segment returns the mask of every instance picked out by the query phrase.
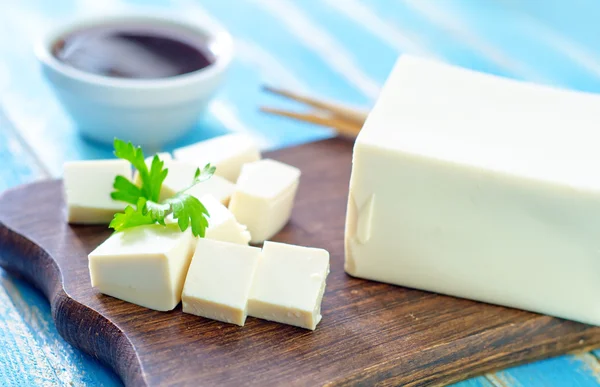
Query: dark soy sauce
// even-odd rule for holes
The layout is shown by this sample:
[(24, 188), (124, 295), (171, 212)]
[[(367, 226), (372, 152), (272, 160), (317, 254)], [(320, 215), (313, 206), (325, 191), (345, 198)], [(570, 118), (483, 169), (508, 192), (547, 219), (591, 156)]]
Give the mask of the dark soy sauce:
[(211, 49), (211, 41), (200, 33), (189, 30), (184, 27), (139, 22), (137, 23), (115, 23), (91, 26), (72, 31), (59, 38), (52, 46), (52, 53), (60, 61), (72, 67), (86, 72), (109, 77), (136, 79), (154, 79), (171, 77), (189, 73), (203, 69), (214, 63), (216, 57)]

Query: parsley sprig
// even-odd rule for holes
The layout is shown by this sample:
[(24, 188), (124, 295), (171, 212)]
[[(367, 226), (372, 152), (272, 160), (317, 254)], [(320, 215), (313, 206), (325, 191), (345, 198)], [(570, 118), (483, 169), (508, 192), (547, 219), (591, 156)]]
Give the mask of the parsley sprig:
[(165, 225), (165, 219), (172, 214), (182, 232), (190, 226), (194, 236), (204, 237), (208, 223), (209, 213), (202, 203), (195, 197), (186, 193), (188, 189), (199, 183), (209, 179), (214, 173), (216, 168), (208, 164), (202, 169), (197, 169), (189, 187), (177, 193), (172, 197), (159, 202), (162, 185), (168, 173), (168, 169), (164, 167), (164, 163), (156, 154), (153, 158), (149, 168), (145, 161), (145, 157), (141, 148), (135, 146), (130, 142), (114, 139), (114, 154), (119, 158), (129, 161), (139, 174), (141, 183), (139, 187), (124, 176), (116, 176), (113, 186), (115, 190), (111, 194), (112, 199), (129, 203), (123, 213), (116, 213), (109, 226), (117, 232), (128, 228), (155, 223)]

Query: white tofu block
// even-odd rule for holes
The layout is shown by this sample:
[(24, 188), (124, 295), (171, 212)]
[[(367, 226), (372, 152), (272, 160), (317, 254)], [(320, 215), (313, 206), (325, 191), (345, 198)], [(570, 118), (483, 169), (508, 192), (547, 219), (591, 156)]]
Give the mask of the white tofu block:
[[(165, 161), (169, 161), (173, 160), (173, 158), (171, 154), (167, 152), (159, 152), (155, 154), (155, 155), (159, 156), (160, 160)], [(154, 157), (154, 155), (147, 157), (145, 160), (148, 165), (149, 167)]]
[(243, 326), (247, 316), (247, 304), (257, 265), (261, 256), (261, 252), (259, 248), (200, 238), (197, 242), (196, 249), (186, 279), (182, 297), (183, 312), (220, 321)]
[(96, 288), (102, 293), (155, 310), (162, 311), (172, 310), (180, 301), (185, 278), (193, 252), (193, 238), (191, 232), (187, 231), (182, 233), (176, 225), (163, 226), (159, 225), (146, 225), (132, 228), (112, 234), (108, 239), (89, 254), (89, 267), (92, 286)]
[(234, 216), (225, 206), (210, 195), (205, 195), (200, 200), (209, 213), (209, 227), (206, 229), (205, 238), (225, 242), (247, 245), (251, 238), (250, 234), (245, 226), (238, 223)]
[(189, 163), (201, 168), (209, 163), (216, 166), (216, 175), (224, 178), (232, 182), (236, 182), (243, 164), (259, 160), (261, 156), (256, 142), (249, 136), (242, 134), (230, 134), (217, 137), (174, 150), (174, 155), (177, 160)]
[(329, 271), (329, 254), (326, 250), (285, 244), (267, 241), (264, 245), (262, 258), (259, 263), (248, 302), (248, 315), (264, 319), (314, 330), (321, 319), (321, 304)]
[[(164, 200), (173, 196), (177, 193), (191, 186), (194, 180), (195, 173), (198, 167), (194, 165), (177, 161), (169, 158), (163, 159), (164, 163), (164, 168), (168, 168), (168, 173), (163, 183), (160, 195), (160, 200)], [(141, 186), (141, 181), (139, 173), (135, 170), (134, 179), (136, 184)], [(152, 158), (150, 157), (145, 160), (149, 170), (151, 166)]]
[(209, 195), (217, 199), (222, 204), (226, 206), (228, 205), (231, 197), (235, 189), (235, 184), (219, 176), (214, 175), (209, 179), (204, 181), (196, 185), (187, 191), (187, 193), (200, 199), (205, 196)]
[[(161, 200), (172, 196), (179, 192), (188, 188), (192, 183), (194, 179), (195, 173), (198, 167), (189, 163), (174, 160), (164, 163), (169, 171), (167, 176), (163, 184), (161, 195)], [(200, 199), (203, 195), (211, 195), (218, 199), (223, 204), (228, 203), (235, 188), (234, 184), (219, 176), (213, 175), (211, 178), (196, 185), (186, 192)]]
[(128, 203), (112, 200), (110, 195), (113, 190), (113, 184), (116, 176), (121, 175), (131, 180), (131, 165), (126, 160), (109, 160), (77, 161), (65, 163), (63, 179), (66, 201), (68, 222), (82, 224), (108, 224), (113, 218), (115, 213), (123, 211)]
[(345, 237), (345, 271), (354, 276), (522, 309), (592, 324), (600, 325), (600, 309), (593, 295), (599, 293), (600, 252), (598, 240), (600, 225), (600, 156), (598, 152), (600, 96), (518, 82), (417, 58), (401, 56), (355, 143)]
[[(179, 192), (190, 187), (194, 180), (195, 173), (198, 167), (196, 165), (166, 158), (163, 166), (168, 169), (168, 173), (163, 183), (160, 196), (160, 200), (164, 200), (173, 196)], [(200, 183), (189, 189), (187, 193), (194, 196), (199, 199), (206, 195), (212, 195), (225, 205), (229, 203), (230, 198), (235, 188), (235, 184), (219, 176), (214, 175), (209, 179)], [(141, 185), (141, 180), (136, 172), (135, 177), (136, 184)]]
[(282, 229), (289, 220), (291, 214), (300, 176), (300, 170), (286, 164), (270, 159), (266, 159), (244, 165), (230, 202), (229, 208), (239, 222), (247, 226), (252, 238), (251, 243), (259, 243), (269, 239)]

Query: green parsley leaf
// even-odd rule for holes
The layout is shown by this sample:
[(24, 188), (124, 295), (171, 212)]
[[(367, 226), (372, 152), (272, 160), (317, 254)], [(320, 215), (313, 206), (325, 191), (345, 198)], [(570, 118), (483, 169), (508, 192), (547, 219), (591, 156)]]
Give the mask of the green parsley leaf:
[(165, 204), (168, 204), (172, 210), (173, 216), (178, 222), (181, 231), (185, 231), (191, 223), (192, 234), (195, 236), (205, 237), (205, 230), (208, 226), (209, 213), (202, 203), (195, 197), (182, 192), (169, 199), (165, 200)]
[[(145, 198), (150, 201), (158, 202), (159, 200), (162, 184), (168, 173), (168, 169), (164, 169), (164, 162), (155, 154), (149, 171), (146, 164), (144, 154), (141, 147), (136, 147), (130, 142), (126, 142), (115, 138), (114, 143), (114, 154), (119, 158), (129, 161), (138, 172), (141, 180), (140, 196)], [(131, 202), (131, 197), (125, 194), (122, 195), (117, 193), (121, 190), (115, 186), (115, 192), (117, 197), (127, 197), (127, 202), (135, 204)], [(128, 191), (129, 195), (132, 192)]]
[(146, 203), (146, 199), (142, 198), (139, 198), (137, 205), (135, 209), (129, 205), (125, 208), (124, 212), (115, 214), (113, 219), (110, 224), (109, 227), (114, 229), (116, 231), (120, 231), (129, 228), (143, 225), (154, 224), (155, 222), (149, 214), (145, 214), (144, 211)]
[(157, 202), (160, 196), (162, 185), (168, 173), (168, 169), (164, 167), (164, 161), (160, 160), (159, 155), (155, 155), (152, 160), (151, 167), (149, 174), (148, 182), (150, 195), (148, 199)]
[(171, 212), (171, 206), (168, 204), (164, 204), (147, 201), (146, 204), (146, 210), (153, 220), (165, 226), (165, 219)]
[(204, 237), (208, 222), (209, 214), (207, 210), (197, 198), (184, 192), (196, 185), (209, 179), (214, 175), (216, 168), (208, 163), (203, 169), (198, 168), (195, 172), (191, 185), (174, 196), (163, 201), (159, 202), (162, 185), (168, 174), (168, 169), (164, 167), (164, 163), (156, 154), (153, 158), (149, 170), (144, 157), (144, 153), (140, 147), (136, 147), (130, 142), (114, 139), (115, 156), (130, 162), (137, 171), (141, 181), (141, 187), (139, 187), (123, 176), (116, 176), (113, 186), (115, 190), (111, 194), (111, 198), (132, 204), (136, 207), (130, 205), (125, 208), (124, 212), (115, 215), (109, 226), (117, 231), (137, 226), (158, 223), (162, 225), (166, 224), (165, 220), (171, 213), (176, 220), (181, 231), (186, 231), (190, 226), (194, 236)]
[(194, 180), (194, 185), (200, 183), (209, 179), (213, 176), (216, 170), (216, 166), (212, 166), (210, 163), (205, 165), (205, 167), (201, 170), (198, 168), (195, 173)]
[(177, 193), (183, 193), (196, 185), (209, 179), (213, 176), (216, 170), (216, 166), (212, 166), (209, 162), (203, 169), (197, 168), (193, 179), (191, 185), (180, 191)]
[(138, 199), (142, 197), (142, 193), (141, 189), (128, 179), (123, 176), (117, 176), (112, 187), (116, 190), (111, 193), (111, 198), (115, 200), (126, 202), (132, 204), (137, 204)]

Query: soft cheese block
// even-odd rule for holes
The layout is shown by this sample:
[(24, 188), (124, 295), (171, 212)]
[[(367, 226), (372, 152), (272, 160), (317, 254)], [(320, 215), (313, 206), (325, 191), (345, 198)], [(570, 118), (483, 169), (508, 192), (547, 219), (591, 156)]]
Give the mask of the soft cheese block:
[(267, 241), (264, 245), (262, 258), (259, 263), (248, 302), (248, 314), (251, 316), (314, 330), (321, 319), (321, 304), (329, 271), (329, 253), (323, 249), (303, 247)]
[(200, 238), (197, 243), (196, 249), (186, 279), (182, 297), (183, 312), (238, 325), (243, 326), (247, 316), (247, 304), (256, 269), (262, 253), (259, 248), (205, 239)]
[(131, 165), (126, 160), (109, 160), (77, 161), (65, 163), (63, 179), (66, 201), (68, 222), (82, 224), (109, 224), (115, 213), (123, 211), (127, 204), (123, 202), (112, 200), (110, 195), (113, 190), (113, 184), (116, 176), (121, 175), (129, 179), (131, 178)]
[(246, 163), (256, 161), (260, 159), (260, 152), (256, 143), (251, 137), (243, 134), (230, 134), (217, 137), (174, 150), (175, 159), (192, 164), (201, 168), (209, 163), (216, 166), (216, 175), (225, 178), (231, 182), (235, 182), (239, 175), (242, 165)]
[(193, 237), (190, 231), (181, 232), (176, 225), (146, 225), (132, 228), (112, 234), (108, 239), (89, 254), (89, 268), (92, 285), (102, 293), (155, 310), (162, 311), (172, 310), (180, 301), (185, 278), (193, 252)]
[(600, 228), (600, 182), (598, 145), (600, 116), (600, 96), (530, 84), (483, 74), (415, 57), (401, 56), (355, 143), (345, 234), (345, 270), (354, 276), (533, 311), (600, 326), (600, 307), (593, 295), (600, 292), (597, 275), (600, 271), (598, 232)]
[(266, 159), (250, 163), (244, 165), (230, 202), (229, 208), (239, 222), (247, 226), (252, 238), (251, 243), (259, 243), (270, 238), (283, 228), (290, 218), (300, 176), (299, 169), (271, 159)]
[(210, 215), (208, 221), (209, 225), (205, 232), (205, 238), (215, 240), (232, 243), (247, 245), (252, 237), (245, 226), (238, 223), (233, 214), (221, 203), (211, 195), (206, 195), (200, 199)]

